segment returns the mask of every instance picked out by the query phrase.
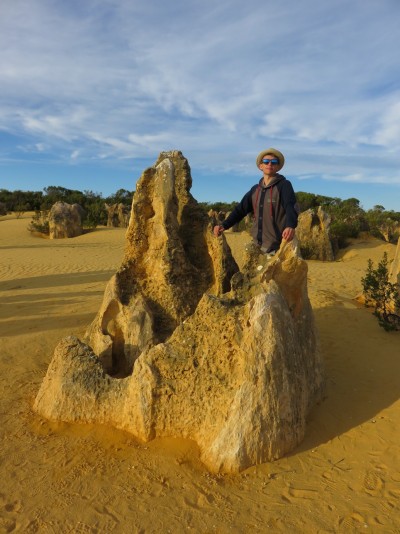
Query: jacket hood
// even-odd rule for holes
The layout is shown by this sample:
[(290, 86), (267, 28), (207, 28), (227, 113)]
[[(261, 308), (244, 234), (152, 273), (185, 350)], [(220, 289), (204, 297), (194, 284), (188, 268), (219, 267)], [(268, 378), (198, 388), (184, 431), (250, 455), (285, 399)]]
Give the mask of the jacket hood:
[(262, 188), (263, 187), (267, 188), (273, 186), (279, 182), (286, 179), (283, 175), (277, 174), (276, 175), (272, 181), (266, 186), (264, 185), (264, 181), (263, 177), (260, 179), (259, 184)]

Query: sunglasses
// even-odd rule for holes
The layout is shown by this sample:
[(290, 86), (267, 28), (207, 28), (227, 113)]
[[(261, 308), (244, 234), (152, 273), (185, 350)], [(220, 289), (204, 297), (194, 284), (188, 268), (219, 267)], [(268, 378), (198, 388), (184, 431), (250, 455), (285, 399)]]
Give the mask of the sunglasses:
[(277, 165), (279, 164), (279, 160), (277, 159), (262, 159), (262, 163), (268, 165), (268, 164)]

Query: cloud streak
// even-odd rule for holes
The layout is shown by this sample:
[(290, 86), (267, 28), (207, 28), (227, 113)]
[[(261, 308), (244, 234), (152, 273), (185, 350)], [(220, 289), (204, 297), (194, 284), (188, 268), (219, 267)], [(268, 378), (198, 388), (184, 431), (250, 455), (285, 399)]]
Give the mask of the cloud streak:
[[(390, 0), (384, 0), (377, 9), (371, 2), (338, 0), (333, 4), (290, 0), (286, 2), (253, 0), (244, 5), (236, 0), (218, 2), (176, 1), (172, 6), (163, 2), (88, 0), (83, 3), (54, 0), (5, 0), (0, 7), (0, 130), (4, 136), (16, 136), (19, 142), (14, 147), (8, 142), (1, 152), (0, 160), (17, 160), (30, 147), (64, 161), (83, 162), (139, 158), (153, 160), (161, 149), (180, 148), (190, 159), (191, 166), (205, 175), (218, 173), (222, 178), (232, 172), (248, 175), (254, 172), (253, 162), (256, 154), (266, 145), (276, 145), (288, 154), (288, 168), (291, 174), (300, 177), (320, 171), (322, 178), (339, 182), (400, 184), (400, 68), (397, 56), (399, 40), (400, 5)], [(348, 155), (339, 163), (338, 156)], [(367, 161), (371, 151), (376, 156)]]

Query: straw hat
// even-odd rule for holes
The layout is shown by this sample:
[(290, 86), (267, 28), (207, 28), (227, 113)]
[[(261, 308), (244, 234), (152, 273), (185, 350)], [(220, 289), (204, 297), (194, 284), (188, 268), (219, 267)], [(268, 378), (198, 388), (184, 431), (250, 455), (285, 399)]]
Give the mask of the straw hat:
[(279, 171), (284, 165), (285, 159), (283, 155), (279, 150), (273, 148), (269, 148), (265, 150), (264, 150), (258, 154), (256, 161), (257, 166), (258, 168), (261, 163), (262, 159), (267, 155), (273, 155), (277, 157), (279, 161), (279, 165), (277, 167), (277, 171)]

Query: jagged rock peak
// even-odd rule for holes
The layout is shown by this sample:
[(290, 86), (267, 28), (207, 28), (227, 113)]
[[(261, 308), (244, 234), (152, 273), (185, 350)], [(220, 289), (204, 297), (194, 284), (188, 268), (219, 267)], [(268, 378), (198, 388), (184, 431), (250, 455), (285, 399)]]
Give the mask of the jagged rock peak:
[(298, 226), (296, 229), (296, 234), (300, 244), (300, 248), (304, 258), (309, 259), (325, 261), (334, 261), (334, 249), (330, 237), (330, 231), (331, 217), (319, 205), (318, 209), (312, 208), (304, 212), (299, 215)]
[(219, 294), (230, 290), (230, 278), (238, 269), (226, 241), (213, 238), (207, 216), (190, 193), (192, 179), (188, 162), (179, 151), (161, 152), (155, 165), (145, 170), (138, 181), (133, 201), (129, 226), (127, 230), (125, 255), (121, 266), (107, 287), (102, 307), (87, 334), (88, 342), (103, 360), (106, 368), (123, 366), (129, 373), (138, 354), (146, 347), (168, 338), (177, 325), (193, 313), (204, 292)]

